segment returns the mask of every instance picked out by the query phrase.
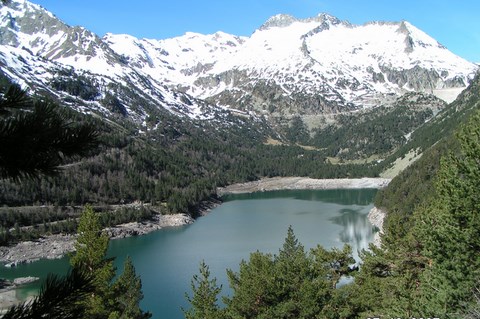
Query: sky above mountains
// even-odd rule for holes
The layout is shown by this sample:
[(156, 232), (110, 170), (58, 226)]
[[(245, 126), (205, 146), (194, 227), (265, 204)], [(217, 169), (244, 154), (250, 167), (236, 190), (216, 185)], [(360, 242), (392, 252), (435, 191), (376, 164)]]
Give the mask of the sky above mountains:
[(101, 36), (108, 32), (119, 34), (124, 33), (140, 38), (164, 39), (182, 35), (187, 31), (208, 34), (220, 31), (237, 35), (250, 35), (270, 17), (280, 13), (289, 14), (299, 18), (307, 18), (325, 12), (354, 24), (361, 24), (371, 21), (397, 21), (406, 20), (430, 35), (456, 54), (472, 62), (480, 62), (480, 29), (478, 25), (478, 12), (480, 12), (480, 1), (476, 0), (453, 1), (449, 0), (405, 0), (401, 1), (355, 0), (219, 0), (177, 0), (173, 1), (153, 0), (126, 1), (122, 0), (70, 0), (66, 1), (50, 0), (33, 0), (32, 2), (43, 6), (69, 25), (81, 25)]

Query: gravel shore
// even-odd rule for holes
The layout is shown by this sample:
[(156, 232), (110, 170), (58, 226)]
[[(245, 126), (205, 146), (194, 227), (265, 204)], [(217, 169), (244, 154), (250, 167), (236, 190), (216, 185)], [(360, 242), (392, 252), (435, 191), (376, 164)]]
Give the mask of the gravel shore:
[(383, 210), (376, 207), (373, 207), (368, 214), (367, 218), (368, 218), (372, 225), (376, 226), (379, 230), (376, 234), (375, 232), (373, 243), (378, 247), (382, 246), (381, 245), (381, 234), (383, 234), (383, 226), (384, 220), (386, 216), (386, 211)]
[(256, 181), (246, 183), (234, 184), (217, 190), (218, 195), (247, 193), (263, 191), (284, 190), (317, 189), (350, 189), (373, 188), (383, 188), (387, 186), (391, 179), (381, 178), (333, 179), (316, 179), (300, 177), (276, 177), (274, 178), (266, 178)]

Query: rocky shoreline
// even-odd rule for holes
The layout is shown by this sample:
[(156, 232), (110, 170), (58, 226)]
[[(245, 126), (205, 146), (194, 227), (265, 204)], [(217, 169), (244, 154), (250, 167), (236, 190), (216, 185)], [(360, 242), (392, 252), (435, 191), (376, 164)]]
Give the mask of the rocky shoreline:
[[(22, 242), (10, 247), (0, 247), (0, 263), (7, 267), (13, 267), (19, 264), (27, 263), (43, 259), (55, 259), (60, 258), (69, 253), (74, 251), (74, 243), (77, 235), (53, 235), (46, 236), (35, 241), (30, 241)], [(106, 233), (113, 239), (142, 235), (167, 227), (175, 227), (190, 224), (194, 222), (193, 218), (185, 214), (174, 214), (170, 215), (156, 215), (150, 220), (142, 222), (135, 222), (119, 225), (105, 229)]]
[(0, 317), (11, 307), (18, 304), (20, 302), (16, 295), (16, 288), (23, 285), (37, 281), (40, 278), (36, 277), (20, 277), (22, 278), (17, 278), (12, 281), (0, 279)]
[(380, 247), (381, 243), (381, 234), (383, 234), (383, 226), (384, 220), (386, 216), (386, 211), (378, 208), (377, 207), (373, 207), (368, 214), (367, 217), (371, 223), (373, 225), (379, 229), (379, 231), (375, 233), (373, 243), (378, 247)]
[[(386, 187), (392, 179), (386, 178), (382, 178), (332, 179), (317, 179), (298, 177), (276, 177), (272, 178), (265, 178), (257, 181), (235, 184), (216, 190), (219, 196), (230, 194), (236, 194), (258, 192), (266, 191), (285, 190), (324, 189), (351, 189), (374, 188), (380, 189)], [(368, 220), (380, 230), (375, 234), (373, 242), (378, 248), (381, 243), (381, 234), (383, 234), (383, 222), (387, 212), (374, 206), (368, 214)]]
[(301, 177), (276, 177), (272, 178), (266, 178), (256, 181), (231, 185), (217, 190), (217, 195), (222, 196), (228, 194), (234, 194), (280, 190), (305, 190), (310, 189), (314, 190), (331, 189), (350, 189), (373, 188), (383, 188), (387, 186), (391, 179), (383, 178), (362, 178), (350, 179), (346, 178), (340, 179), (316, 179)]
[[(20, 264), (32, 262), (42, 259), (54, 259), (61, 258), (67, 254), (75, 250), (74, 245), (77, 235), (52, 235), (33, 241), (21, 242), (14, 246), (10, 247), (0, 247), (0, 267), (14, 267)], [(150, 220), (142, 222), (134, 222), (115, 226), (117, 227), (106, 228), (105, 230), (111, 239), (123, 238), (142, 235), (167, 227), (177, 227), (193, 223), (195, 219), (185, 214), (173, 214), (171, 215), (156, 215)], [(2, 309), (6, 309), (21, 302), (16, 296), (16, 289), (23, 284), (31, 282), (34, 278), (18, 278), (11, 282), (4, 281), (4, 284), (0, 286), (0, 318), (2, 314)]]
[[(217, 189), (217, 194), (220, 196), (228, 194), (234, 194), (278, 190), (319, 189), (349, 189), (372, 188), (382, 188), (387, 186), (391, 179), (379, 178), (337, 179), (316, 179), (300, 177), (276, 177), (274, 178), (265, 178), (257, 181), (230, 185), (226, 187)], [(14, 246), (10, 247), (0, 247), (0, 263), (8, 267), (12, 267), (19, 264), (31, 262), (41, 259), (53, 259), (60, 258), (69, 253), (74, 251), (75, 235), (52, 235), (33, 241), (21, 242)], [(158, 214), (148, 221), (127, 223), (104, 229), (112, 239), (143, 235), (167, 227), (175, 227), (190, 224), (194, 222), (193, 218), (185, 214), (162, 215)], [(221, 203), (221, 201), (212, 199), (211, 201), (203, 203), (199, 208), (199, 215), (204, 216), (212, 209)], [(381, 229), (382, 228), (373, 222), (372, 223)]]

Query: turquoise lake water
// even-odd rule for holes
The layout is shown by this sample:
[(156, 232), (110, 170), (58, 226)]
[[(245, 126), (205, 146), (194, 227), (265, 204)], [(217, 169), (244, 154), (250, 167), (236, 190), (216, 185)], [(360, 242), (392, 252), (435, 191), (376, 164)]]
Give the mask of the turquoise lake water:
[[(248, 259), (250, 253), (257, 250), (276, 254), (282, 245), (290, 224), (299, 240), (307, 250), (320, 244), (327, 248), (339, 247), (348, 242), (353, 248), (357, 259), (356, 251), (367, 248), (373, 238), (374, 228), (367, 220), (367, 213), (373, 206), (373, 200), (376, 190), (364, 189), (362, 190), (320, 190), (279, 191), (225, 196), (223, 204), (212, 210), (207, 216), (199, 218), (193, 225), (165, 229), (143, 236), (110, 241), (109, 256), (116, 256), (116, 265), (120, 270), (127, 255), (132, 258), (137, 272), (142, 278), (144, 297), (142, 308), (153, 312), (153, 318), (179, 319), (184, 317), (181, 308), (188, 307), (184, 294), (190, 292), (190, 280), (198, 271), (199, 264), (203, 259), (210, 267), (211, 273), (223, 287), (223, 294), (229, 293), (226, 269), (237, 270), (241, 259)], [(68, 270), (68, 257), (58, 260), (44, 260), (10, 269), (0, 267), (0, 277), (11, 278), (29, 276), (45, 277), (48, 272), (63, 274)], [(24, 288), (17, 293), (23, 297), (34, 292), (39, 287), (37, 283)]]

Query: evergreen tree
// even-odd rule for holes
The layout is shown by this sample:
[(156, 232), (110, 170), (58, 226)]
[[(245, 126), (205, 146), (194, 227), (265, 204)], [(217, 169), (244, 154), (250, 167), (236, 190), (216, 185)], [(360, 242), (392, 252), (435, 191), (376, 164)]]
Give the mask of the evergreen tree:
[(318, 245), (315, 249), (312, 249), (312, 255), (314, 259), (314, 264), (318, 269), (318, 273), (325, 273), (328, 280), (331, 284), (332, 288), (336, 289), (338, 283), (342, 277), (350, 275), (358, 269), (354, 266), (355, 260), (352, 256), (352, 249), (350, 245), (345, 245), (342, 250), (334, 247), (330, 250), (326, 250), (323, 246)]
[(82, 214), (80, 218), (78, 229), (78, 238), (75, 247), (76, 251), (70, 260), (72, 267), (92, 277), (95, 290), (83, 304), (86, 309), (86, 312), (89, 318), (108, 318), (112, 304), (113, 296), (110, 284), (115, 274), (115, 270), (113, 264), (113, 259), (106, 259), (106, 253), (108, 246), (109, 238), (102, 230), (100, 223), (99, 215), (95, 213), (91, 207), (87, 206)]
[(382, 249), (372, 247), (372, 251), (364, 254), (362, 269), (355, 281), (354, 303), (360, 316), (373, 316), (411, 317), (424, 316), (447, 318), (456, 318), (462, 312), (464, 305), (472, 300), (472, 293), (480, 275), (480, 201), (477, 193), (480, 188), (480, 115), (478, 111), (463, 128), (457, 133), (458, 151), (442, 158), (435, 180), (434, 192), (420, 205), (416, 207), (413, 213), (405, 216), (410, 227), (403, 229), (407, 232), (400, 238), (394, 231), (396, 219), (390, 222), (382, 241)]
[(275, 278), (278, 288), (278, 298), (275, 307), (275, 315), (279, 318), (298, 318), (301, 312), (302, 300), (310, 285), (306, 281), (310, 279), (309, 261), (303, 247), (299, 242), (295, 235), (291, 226), (289, 226), (283, 246), (274, 260), (275, 266)]
[(272, 255), (258, 252), (251, 253), (248, 261), (241, 261), (238, 273), (228, 270), (227, 271), (230, 286), (233, 292), (232, 296), (224, 300), (227, 306), (226, 312), (228, 318), (274, 318), (273, 308), (278, 302), (278, 295), (279, 289), (276, 279), (275, 267)]
[(59, 112), (57, 105), (50, 101), (33, 100), (16, 83), (0, 88), (0, 146), (0, 178), (9, 178), (18, 179), (24, 177), (35, 178), (41, 175), (52, 175), (58, 172), (60, 165), (64, 163), (65, 159), (85, 155), (93, 148), (97, 139), (97, 133), (93, 126), (87, 124), (75, 125), (66, 115)]
[(187, 293), (186, 297), (191, 306), (189, 310), (182, 309), (186, 319), (218, 319), (223, 317), (220, 309), (217, 303), (218, 294), (221, 292), (222, 287), (217, 286), (216, 282), (216, 278), (210, 279), (210, 271), (208, 266), (202, 261), (199, 268), (199, 274), (193, 276), (191, 283), (192, 292), (193, 294), (191, 298)]
[(140, 302), (143, 298), (141, 278), (136, 274), (135, 269), (130, 257), (128, 256), (124, 264), (124, 269), (122, 273), (115, 282), (112, 287), (114, 292), (115, 304), (115, 309), (113, 316), (111, 313), (110, 318), (129, 319), (146, 319), (151, 317), (152, 314), (143, 312), (140, 308)]
[(351, 248), (347, 246), (342, 250), (336, 249), (329, 251), (319, 247), (307, 254), (295, 236), (291, 227), (289, 227), (285, 241), (277, 256), (256, 252), (251, 254), (249, 260), (241, 262), (239, 272), (228, 271), (228, 276), (233, 293), (231, 297), (225, 298), (226, 307), (225, 311), (227, 318), (340, 318), (348, 316), (352, 312), (344, 310), (349, 296), (342, 290), (336, 289), (336, 284), (342, 275), (348, 274), (353, 270), (349, 267), (354, 261), (351, 255)]
[(436, 183), (436, 195), (429, 206), (416, 212), (417, 223), (414, 230), (422, 239), (423, 254), (429, 261), (422, 278), (422, 298), (419, 305), (419, 309), (444, 317), (453, 313), (459, 309), (462, 301), (469, 300), (473, 289), (480, 275), (480, 199), (478, 191), (480, 187), (480, 115), (478, 111), (457, 135), (460, 146), (460, 152), (450, 155), (442, 160)]

